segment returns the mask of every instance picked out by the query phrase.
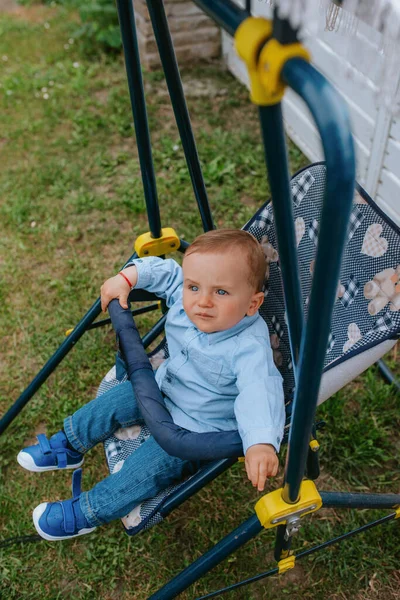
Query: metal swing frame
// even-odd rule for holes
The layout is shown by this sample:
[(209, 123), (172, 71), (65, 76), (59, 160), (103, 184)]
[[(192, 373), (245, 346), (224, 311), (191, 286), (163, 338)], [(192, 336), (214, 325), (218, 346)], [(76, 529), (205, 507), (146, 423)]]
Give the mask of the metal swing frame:
[[(379, 494), (318, 492), (314, 482), (319, 473), (318, 454), (314, 418), (345, 239), (353, 198), (355, 167), (354, 149), (346, 108), (341, 98), (329, 83), (308, 61), (307, 53), (298, 41), (296, 31), (275, 12), (273, 20), (253, 19), (250, 14), (250, 1), (243, 10), (228, 0), (194, 0), (217, 24), (234, 37), (238, 51), (248, 67), (251, 84), (251, 98), (258, 106), (266, 163), (272, 198), (296, 386), (288, 443), (288, 454), (283, 487), (262, 497), (255, 507), (256, 513), (149, 598), (153, 600), (171, 600), (233, 552), (266, 528), (276, 528), (275, 555), (277, 567), (234, 585), (201, 597), (208, 598), (292, 568), (296, 560), (378, 525), (400, 517), (400, 494)], [(306, 103), (319, 131), (325, 155), (327, 176), (318, 247), (307, 324), (304, 323), (292, 211), (292, 201), (281, 102), (285, 86), (290, 86)], [(117, 5), (149, 224), (150, 254), (162, 254), (167, 236), (161, 224), (132, 0), (117, 0)], [(172, 42), (162, 0), (146, 0), (204, 231), (212, 230), (214, 226)], [(391, 514), (295, 555), (290, 547), (304, 516), (321, 508), (391, 509)], [(102, 311), (99, 298), (0, 421), (0, 434), (6, 429), (84, 333), (88, 330), (109, 323), (109, 319), (93, 323)], [(226, 459), (211, 464), (165, 501), (159, 512), (164, 516), (233, 464), (237, 459)], [(142, 338), (145, 348), (162, 333), (166, 315)], [(143, 290), (134, 290), (129, 297), (134, 302), (153, 300), (155, 296)], [(132, 311), (134, 315), (159, 308), (159, 303)], [(178, 239), (180, 252), (184, 252), (189, 243)], [(138, 256), (136, 251), (127, 262)], [(393, 374), (385, 372), (389, 380)]]

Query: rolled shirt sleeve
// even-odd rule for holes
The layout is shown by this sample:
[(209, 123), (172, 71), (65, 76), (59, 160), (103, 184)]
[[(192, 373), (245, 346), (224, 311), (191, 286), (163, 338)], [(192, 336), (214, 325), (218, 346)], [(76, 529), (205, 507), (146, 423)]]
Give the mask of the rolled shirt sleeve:
[(239, 432), (242, 439), (244, 454), (250, 446), (257, 444), (272, 444), (278, 453), (282, 439), (285, 421), (284, 395), (283, 393), (282, 378), (274, 363), (268, 338), (252, 336), (238, 337), (238, 345), (234, 353), (232, 367), (237, 379), (236, 384), (239, 392), (234, 405), (234, 410)]
[(163, 259), (156, 257), (147, 257), (133, 260), (128, 266), (135, 265), (137, 270), (137, 282), (134, 288), (143, 289), (156, 294), (159, 297), (165, 299), (168, 307), (172, 306), (182, 295), (182, 291), (183, 279), (181, 266), (174, 259)]

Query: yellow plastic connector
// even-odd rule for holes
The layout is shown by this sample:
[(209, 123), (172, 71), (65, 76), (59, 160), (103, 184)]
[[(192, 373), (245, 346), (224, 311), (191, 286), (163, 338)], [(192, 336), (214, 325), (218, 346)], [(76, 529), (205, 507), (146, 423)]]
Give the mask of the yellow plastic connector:
[(287, 518), (291, 516), (303, 516), (321, 508), (322, 504), (322, 500), (313, 480), (303, 480), (300, 489), (300, 498), (298, 502), (293, 504), (286, 503), (282, 498), (282, 489), (278, 489), (263, 496), (256, 504), (255, 509), (258, 518), (262, 526), (267, 529), (272, 528), (287, 522)]
[(162, 229), (162, 234), (160, 238), (152, 238), (150, 233), (148, 232), (139, 236), (136, 240), (134, 248), (139, 257), (150, 256), (160, 256), (176, 250), (180, 247), (180, 240), (174, 229), (169, 227)]
[(270, 101), (269, 96), (260, 80), (258, 69), (258, 61), (260, 50), (272, 34), (272, 22), (262, 18), (249, 17), (240, 24), (235, 33), (235, 48), (239, 56), (247, 66), (250, 82), (250, 97), (252, 102), (258, 105), (269, 105)]
[(310, 63), (311, 58), (310, 54), (306, 48), (299, 43), (286, 44), (282, 44), (275, 39), (271, 39), (265, 45), (260, 52), (258, 64), (258, 70), (259, 78), (267, 95), (270, 100), (267, 104), (275, 104), (281, 101), (284, 94), (285, 85), (281, 78), (281, 73), (284, 66), (287, 61), (293, 58), (301, 58)]
[(286, 62), (293, 58), (301, 58), (309, 62), (311, 58), (307, 49), (301, 43), (283, 44), (272, 38), (272, 21), (262, 18), (248, 17), (241, 24), (235, 32), (235, 48), (239, 56), (243, 60), (247, 67), (250, 83), (250, 98), (256, 105), (272, 105), (280, 102), (284, 93), (285, 85), (281, 78), (281, 72)]
[(73, 332), (74, 328), (71, 328), (65, 331), (65, 336), (68, 336)]
[(396, 515), (395, 519), (400, 518), (400, 506), (396, 507), (395, 506), (395, 511)]
[(314, 452), (318, 451), (320, 445), (317, 440), (313, 439), (314, 440), (311, 440), (309, 445), (310, 449)]
[(282, 574), (291, 569), (295, 567), (295, 561), (296, 557), (293, 555), (281, 560), (278, 563), (279, 574)]

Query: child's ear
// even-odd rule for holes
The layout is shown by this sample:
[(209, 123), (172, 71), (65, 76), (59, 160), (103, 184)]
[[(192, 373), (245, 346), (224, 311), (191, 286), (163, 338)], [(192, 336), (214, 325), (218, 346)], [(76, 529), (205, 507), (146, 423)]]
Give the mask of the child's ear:
[(262, 292), (258, 292), (253, 295), (250, 302), (250, 305), (247, 311), (247, 316), (253, 316), (258, 310), (262, 304), (264, 300), (264, 293)]

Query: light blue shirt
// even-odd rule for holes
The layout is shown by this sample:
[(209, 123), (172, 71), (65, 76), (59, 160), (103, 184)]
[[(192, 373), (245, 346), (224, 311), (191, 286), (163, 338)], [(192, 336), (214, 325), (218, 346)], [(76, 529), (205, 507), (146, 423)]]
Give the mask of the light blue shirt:
[(245, 454), (250, 446), (261, 443), (271, 444), (279, 451), (285, 420), (284, 400), (282, 378), (274, 363), (270, 345), (268, 327), (260, 315), (246, 316), (232, 328), (214, 333), (205, 333), (196, 328), (185, 313), (182, 303), (183, 285), (182, 267), (172, 259), (165, 260), (155, 257), (132, 260), (137, 269), (138, 279), (135, 287), (147, 290), (166, 300), (169, 309), (165, 329), (170, 357), (156, 370), (156, 380), (165, 397), (166, 406), (176, 424), (194, 432), (207, 432), (237, 429), (242, 439)]

